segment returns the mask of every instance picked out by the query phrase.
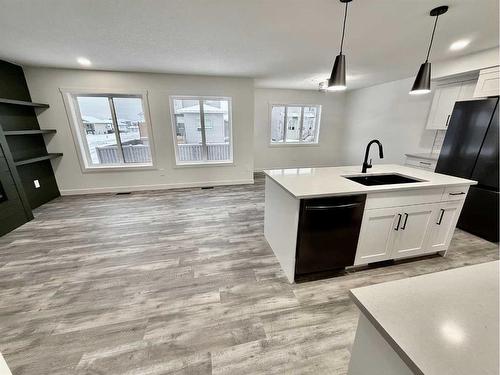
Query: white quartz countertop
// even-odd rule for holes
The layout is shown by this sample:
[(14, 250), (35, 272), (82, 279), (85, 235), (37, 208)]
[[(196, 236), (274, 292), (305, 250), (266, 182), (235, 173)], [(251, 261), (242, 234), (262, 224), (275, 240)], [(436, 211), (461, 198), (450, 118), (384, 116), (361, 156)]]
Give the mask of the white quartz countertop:
[(487, 263), (359, 288), (351, 290), (351, 296), (360, 309), (405, 362), (416, 374), (437, 375), (497, 375), (499, 367), (499, 261)]
[(264, 173), (297, 198), (307, 198), (327, 196), (357, 194), (413, 189), (465, 185), (473, 185), (478, 182), (399, 165), (374, 165), (365, 175), (376, 174), (396, 173), (421, 180), (420, 182), (401, 184), (366, 186), (348, 179), (342, 176), (350, 176), (361, 175), (361, 166), (326, 167), (312, 168), (300, 168), (265, 170)]

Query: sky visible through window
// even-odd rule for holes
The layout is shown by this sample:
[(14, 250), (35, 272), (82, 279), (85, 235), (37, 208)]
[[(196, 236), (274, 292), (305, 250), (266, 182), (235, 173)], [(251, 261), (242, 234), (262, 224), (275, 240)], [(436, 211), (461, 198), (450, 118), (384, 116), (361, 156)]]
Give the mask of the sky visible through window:
[[(91, 115), (100, 119), (111, 119), (108, 100), (102, 100), (102, 97), (90, 97), (80, 96), (78, 98), (78, 102), (82, 115), (86, 114)], [(130, 121), (143, 121), (143, 112), (141, 104), (136, 98), (119, 98), (122, 100), (126, 99), (126, 105), (120, 105), (120, 112), (121, 116)], [(119, 104), (115, 102), (117, 108)]]

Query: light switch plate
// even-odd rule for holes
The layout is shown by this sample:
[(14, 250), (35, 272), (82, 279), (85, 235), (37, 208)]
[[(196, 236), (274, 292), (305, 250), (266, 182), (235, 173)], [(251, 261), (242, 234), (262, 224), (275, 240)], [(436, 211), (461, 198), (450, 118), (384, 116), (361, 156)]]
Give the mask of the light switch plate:
[(36, 189), (40, 188), (40, 185), (39, 180), (34, 180), (34, 184), (35, 188), (38, 188)]

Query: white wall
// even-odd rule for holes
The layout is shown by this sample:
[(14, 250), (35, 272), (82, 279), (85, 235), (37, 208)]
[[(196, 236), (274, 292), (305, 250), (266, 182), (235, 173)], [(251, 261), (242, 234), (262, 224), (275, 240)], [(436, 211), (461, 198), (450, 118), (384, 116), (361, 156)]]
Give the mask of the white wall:
[[(41, 128), (57, 128), (57, 134), (53, 136), (48, 145), (49, 152), (63, 152), (64, 156), (53, 163), (56, 177), (61, 193), (70, 194), (167, 188), (189, 186), (199, 186), (236, 183), (251, 183), (253, 179), (253, 151), (252, 144), (254, 119), (254, 92), (252, 79), (141, 73), (114, 72), (24, 67), (26, 78), (33, 101), (47, 103), (51, 106), (38, 116)], [(134, 89), (139, 90), (147, 90), (157, 161), (157, 169), (151, 170), (108, 172), (82, 172), (61, 93), (60, 88), (74, 88), (122, 90)], [(232, 105), (234, 165), (202, 167), (176, 167), (169, 104), (169, 95), (204, 95), (232, 97)]]
[(432, 64), (432, 78), (435, 79), (461, 74), (499, 65), (499, 60), (500, 48), (494, 48), (467, 55), (454, 59), (437, 62)]
[[(259, 171), (270, 168), (313, 166), (330, 166), (339, 164), (343, 134), (343, 122), (345, 99), (345, 93), (324, 93), (317, 91), (301, 90), (255, 89), (255, 118), (254, 141), (254, 160), (255, 170)], [(322, 105), (322, 109), (319, 139), (319, 145), (288, 145), (270, 146), (270, 129), (269, 106), (273, 103)]]
[(405, 158), (404, 154), (410, 152), (426, 152), (431, 150), (435, 132), (424, 130), (432, 98), (432, 95), (409, 95), (408, 93), (413, 83), (413, 78), (403, 79), (363, 89), (354, 90), (347, 93), (344, 138), (342, 144), (341, 163), (349, 165), (362, 163), (366, 145), (372, 139), (379, 139), (383, 145), (385, 158), (379, 162), (377, 152), (372, 152), (374, 163), (403, 163)]
[[(366, 144), (372, 139), (379, 139), (384, 146), (385, 158), (380, 162), (374, 150), (372, 155), (375, 163), (403, 163), (405, 159), (404, 153), (430, 152), (437, 131), (425, 130), (427, 120), (433, 95), (408, 95), (415, 77), (405, 79), (347, 92), (342, 149), (340, 163), (349, 165), (362, 163)], [(476, 71), (480, 69), (497, 65), (499, 49), (495, 48), (451, 60), (432, 63), (433, 79), (447, 77)]]

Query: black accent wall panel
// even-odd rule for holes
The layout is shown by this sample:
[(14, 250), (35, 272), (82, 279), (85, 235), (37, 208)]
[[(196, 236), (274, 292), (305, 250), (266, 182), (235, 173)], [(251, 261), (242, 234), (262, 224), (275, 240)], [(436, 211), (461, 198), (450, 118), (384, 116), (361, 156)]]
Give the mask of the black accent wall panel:
[[(28, 200), (32, 209), (34, 209), (51, 200), (58, 197), (60, 195), (56, 181), (53, 172), (51, 162), (47, 159), (46, 161), (23, 165), (17, 168), (20, 177)], [(35, 188), (34, 180), (38, 180), (40, 184), (40, 188)]]
[(47, 154), (47, 152), (44, 140), (43, 135), (22, 135), (18, 136), (10, 136), (6, 137), (12, 156), (15, 161), (38, 157)]
[(16, 186), (15, 182), (8, 165), (4, 154), (3, 149), (0, 144), (0, 183), (5, 197), (0, 202), (0, 236), (5, 234), (25, 223), (30, 219), (26, 213)]
[(2, 60), (0, 60), (0, 97), (2, 98), (25, 101), (31, 101), (29, 90), (27, 85), (22, 67)]

